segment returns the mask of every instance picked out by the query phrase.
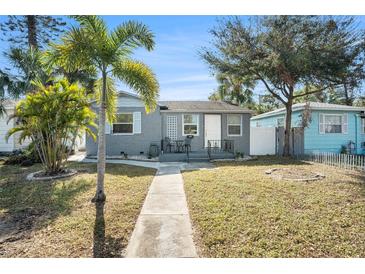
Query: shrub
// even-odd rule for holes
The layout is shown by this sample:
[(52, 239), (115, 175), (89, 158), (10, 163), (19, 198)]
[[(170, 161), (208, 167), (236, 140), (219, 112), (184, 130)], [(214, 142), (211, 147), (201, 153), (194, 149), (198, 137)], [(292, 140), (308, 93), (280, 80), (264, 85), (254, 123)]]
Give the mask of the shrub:
[[(95, 115), (90, 108), (90, 101), (86, 94), (85, 90), (77, 84), (71, 84), (66, 80), (61, 80), (51, 85), (45, 86), (36, 83), (37, 89), (35, 92), (28, 94), (24, 100), (20, 101), (16, 108), (15, 113), (11, 118), (17, 119), (17, 125), (8, 132), (7, 137), (17, 132), (20, 132), (20, 142), (26, 138), (30, 138), (33, 144), (28, 152), (29, 154), (38, 155), (46, 174), (50, 175), (59, 173), (65, 171), (66, 160), (69, 155), (77, 137), (81, 135), (85, 131), (94, 138), (96, 137), (90, 128), (96, 127), (95, 121)], [(24, 164), (30, 164), (29, 162)]]

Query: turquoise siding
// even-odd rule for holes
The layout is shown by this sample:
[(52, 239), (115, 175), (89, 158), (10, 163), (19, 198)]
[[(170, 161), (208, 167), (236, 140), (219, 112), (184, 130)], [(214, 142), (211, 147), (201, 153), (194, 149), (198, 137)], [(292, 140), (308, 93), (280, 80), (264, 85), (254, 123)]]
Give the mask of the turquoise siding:
[[(355, 111), (340, 111), (312, 110), (310, 125), (304, 130), (304, 147), (305, 153), (316, 152), (332, 152), (339, 153), (342, 145), (346, 145), (351, 141), (356, 143), (357, 151), (358, 154), (365, 154), (365, 149), (360, 146), (365, 140), (365, 134), (362, 134), (360, 113)], [(328, 114), (342, 114), (347, 113), (348, 117), (348, 134), (338, 133), (333, 133), (319, 134), (319, 113)], [(255, 120), (251, 120), (251, 126), (254, 127), (258, 126), (261, 127), (276, 127), (277, 123), (277, 118), (284, 117), (284, 114), (277, 114), (275, 115)], [(300, 118), (301, 111), (294, 111), (292, 117), (292, 126), (300, 126), (301, 116)]]
[[(271, 116), (255, 120), (252, 120), (251, 118), (251, 127), (276, 127), (277, 125), (277, 119), (280, 118), (284, 118), (285, 120), (285, 114), (277, 114), (272, 116)], [(301, 116), (300, 118), (301, 111), (294, 111), (292, 115), (292, 126), (295, 127), (300, 126), (301, 122)]]
[[(324, 152), (331, 152), (340, 153), (342, 145), (347, 145), (351, 141), (357, 143), (358, 153), (365, 153), (361, 147), (361, 143), (365, 137), (361, 133), (360, 122), (360, 117), (356, 117), (360, 114), (358, 112), (330, 111), (312, 111), (312, 121), (309, 127), (305, 128), (305, 147), (305, 152), (319, 151)], [(328, 114), (343, 114), (347, 113), (348, 117), (348, 134), (338, 133), (333, 133), (319, 134), (319, 113)]]

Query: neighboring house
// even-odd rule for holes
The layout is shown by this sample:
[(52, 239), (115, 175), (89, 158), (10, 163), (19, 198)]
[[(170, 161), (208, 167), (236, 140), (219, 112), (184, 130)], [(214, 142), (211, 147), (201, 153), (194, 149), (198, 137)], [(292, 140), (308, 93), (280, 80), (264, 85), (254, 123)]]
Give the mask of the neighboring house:
[(13, 100), (6, 100), (4, 103), (6, 114), (1, 117), (0, 118), (0, 153), (9, 153), (13, 151), (13, 150), (22, 149), (29, 145), (29, 141), (26, 141), (22, 143), (19, 142), (19, 134), (15, 134), (9, 137), (8, 141), (6, 141), (6, 135), (9, 129), (13, 128), (15, 123), (15, 119), (11, 119), (9, 122), (9, 116), (13, 114), (14, 112), (17, 101)]
[[(250, 123), (251, 111), (240, 107), (223, 102), (203, 101), (161, 101), (154, 112), (146, 114), (143, 102), (138, 96), (127, 92), (120, 92), (118, 97), (116, 121), (112, 124), (106, 124), (106, 154), (109, 156), (120, 156), (121, 154), (136, 155), (144, 154), (148, 155), (151, 144), (157, 144), (161, 150), (161, 141), (167, 137), (173, 141), (180, 140), (184, 140), (188, 135), (192, 135), (191, 146), (191, 151), (195, 152), (199, 151), (205, 154), (204, 149), (208, 147), (208, 140), (216, 140), (221, 143), (223, 139), (233, 141), (234, 147), (234, 152), (240, 152), (245, 154), (249, 154), (249, 145)], [(97, 143), (90, 138), (86, 139), (86, 151), (89, 156), (95, 156), (97, 153)], [(96, 103), (94, 107), (97, 112)]]
[[(361, 154), (365, 154), (365, 107), (357, 107), (324, 103), (310, 102), (308, 108), (306, 108), (306, 103), (301, 103), (293, 105), (292, 123), (292, 127), (302, 127), (303, 123), (303, 113), (305, 109), (309, 109), (310, 122), (304, 130), (304, 153), (319, 152), (334, 152), (339, 153), (342, 146), (349, 147), (349, 143), (354, 149), (353, 153)], [(265, 113), (251, 118), (251, 127), (281, 127), (285, 126), (285, 108), (280, 109)]]

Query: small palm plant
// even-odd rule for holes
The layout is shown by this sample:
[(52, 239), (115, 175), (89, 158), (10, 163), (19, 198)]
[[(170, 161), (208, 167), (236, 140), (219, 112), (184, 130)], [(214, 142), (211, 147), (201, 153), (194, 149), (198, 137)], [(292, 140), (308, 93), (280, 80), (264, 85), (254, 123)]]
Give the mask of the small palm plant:
[(143, 24), (129, 21), (116, 27), (113, 31), (109, 32), (106, 24), (99, 16), (73, 16), (81, 26), (72, 28), (62, 39), (62, 43), (57, 45), (53, 44), (51, 49), (47, 54), (48, 62), (53, 63), (64, 68), (65, 70), (74, 71), (80, 68), (89, 69), (96, 69), (101, 77), (96, 83), (96, 96), (99, 106), (98, 147), (97, 178), (97, 185), (95, 197), (91, 200), (94, 202), (103, 202), (106, 198), (104, 191), (104, 180), (106, 156), (105, 126), (106, 118), (110, 123), (114, 120), (116, 105), (116, 92), (115, 81), (120, 80), (137, 92), (141, 97), (145, 104), (146, 112), (153, 110), (157, 106), (157, 101), (159, 86), (154, 74), (149, 67), (141, 62), (131, 59), (131, 55), (136, 48), (143, 47), (150, 51), (154, 46), (154, 36), (150, 30)]
[(76, 138), (86, 131), (89, 135), (95, 138), (92, 128), (96, 128), (95, 120), (96, 116), (90, 107), (90, 99), (85, 96), (85, 90), (76, 83), (71, 84), (66, 80), (61, 80), (51, 85), (45, 86), (40, 82), (35, 82), (36, 90), (28, 94), (24, 100), (20, 101), (16, 107), (15, 112), (9, 119), (16, 119), (16, 126), (7, 132), (7, 139), (16, 132), (20, 132), (20, 142), (27, 138), (31, 139), (40, 158), (44, 168), (45, 174), (52, 175), (60, 173), (64, 171), (66, 162), (70, 152), (74, 145)]

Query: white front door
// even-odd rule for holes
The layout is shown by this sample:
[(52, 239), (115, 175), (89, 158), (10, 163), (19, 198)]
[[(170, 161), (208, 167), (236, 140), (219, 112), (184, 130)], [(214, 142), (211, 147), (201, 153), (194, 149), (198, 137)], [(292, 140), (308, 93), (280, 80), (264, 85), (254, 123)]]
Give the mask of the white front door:
[(212, 141), (216, 141), (213, 146), (220, 147), (221, 133), (221, 115), (214, 115), (208, 114), (210, 115), (205, 115), (205, 121), (204, 125), (205, 129), (205, 147), (208, 147), (208, 140)]

